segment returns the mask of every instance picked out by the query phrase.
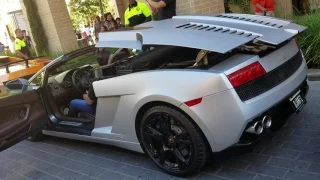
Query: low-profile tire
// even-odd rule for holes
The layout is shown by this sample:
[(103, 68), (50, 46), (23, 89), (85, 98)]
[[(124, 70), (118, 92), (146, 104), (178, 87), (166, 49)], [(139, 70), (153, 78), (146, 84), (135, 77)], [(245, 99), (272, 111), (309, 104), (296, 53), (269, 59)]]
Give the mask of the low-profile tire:
[(28, 137), (28, 140), (34, 142), (40, 141), (44, 139), (45, 137), (45, 135), (40, 131)]
[(156, 164), (159, 167), (167, 173), (176, 176), (184, 176), (191, 175), (200, 171), (202, 167), (206, 164), (210, 155), (210, 149), (207, 141), (199, 127), (194, 124), (188, 117), (174, 108), (166, 106), (155, 106), (146, 111), (141, 120), (139, 133), (140, 141), (143, 149)]

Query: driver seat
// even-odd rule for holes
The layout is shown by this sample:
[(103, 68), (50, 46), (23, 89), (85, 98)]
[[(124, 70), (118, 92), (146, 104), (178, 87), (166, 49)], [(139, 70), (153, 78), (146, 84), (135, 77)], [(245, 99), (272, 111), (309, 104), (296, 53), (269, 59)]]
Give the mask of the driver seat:
[(108, 60), (108, 64), (111, 64), (117, 61), (125, 59), (129, 57), (130, 55), (130, 53), (128, 49), (126, 48), (122, 48), (118, 49), (114, 54), (111, 54)]

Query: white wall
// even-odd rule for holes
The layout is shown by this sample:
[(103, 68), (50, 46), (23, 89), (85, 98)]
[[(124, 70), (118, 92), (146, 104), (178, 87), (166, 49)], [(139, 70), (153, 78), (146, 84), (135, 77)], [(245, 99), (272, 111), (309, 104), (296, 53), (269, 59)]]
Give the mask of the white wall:
[(17, 0), (0, 0), (0, 42), (1, 42), (6, 45), (11, 47), (11, 50), (13, 47), (10, 38), (10, 37), (7, 31), (6, 25), (11, 24), (14, 32), (14, 29), (19, 28), (27, 31), (27, 35), (30, 32), (27, 25), (24, 17), (21, 10), (21, 6), (19, 1)]

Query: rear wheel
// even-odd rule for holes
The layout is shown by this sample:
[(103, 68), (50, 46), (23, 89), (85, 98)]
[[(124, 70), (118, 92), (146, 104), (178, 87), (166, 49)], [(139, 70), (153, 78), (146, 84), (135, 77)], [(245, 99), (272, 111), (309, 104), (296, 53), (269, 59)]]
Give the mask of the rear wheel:
[(186, 176), (198, 172), (206, 163), (209, 157), (209, 146), (204, 136), (199, 128), (193, 124), (191, 120), (183, 114), (173, 108), (165, 106), (155, 106), (147, 111), (143, 117), (140, 126), (140, 141), (145, 151), (158, 166), (165, 171), (170, 174), (178, 176)]

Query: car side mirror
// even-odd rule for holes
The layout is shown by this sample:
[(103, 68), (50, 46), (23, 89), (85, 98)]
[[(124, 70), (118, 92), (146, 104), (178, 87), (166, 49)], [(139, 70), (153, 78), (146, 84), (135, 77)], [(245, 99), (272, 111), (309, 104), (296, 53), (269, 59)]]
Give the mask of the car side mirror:
[(29, 85), (29, 81), (25, 79), (19, 78), (20, 79), (15, 79), (10, 81), (5, 84), (5, 87), (9, 89), (10, 90), (21, 90), (23, 92), (27, 91)]

